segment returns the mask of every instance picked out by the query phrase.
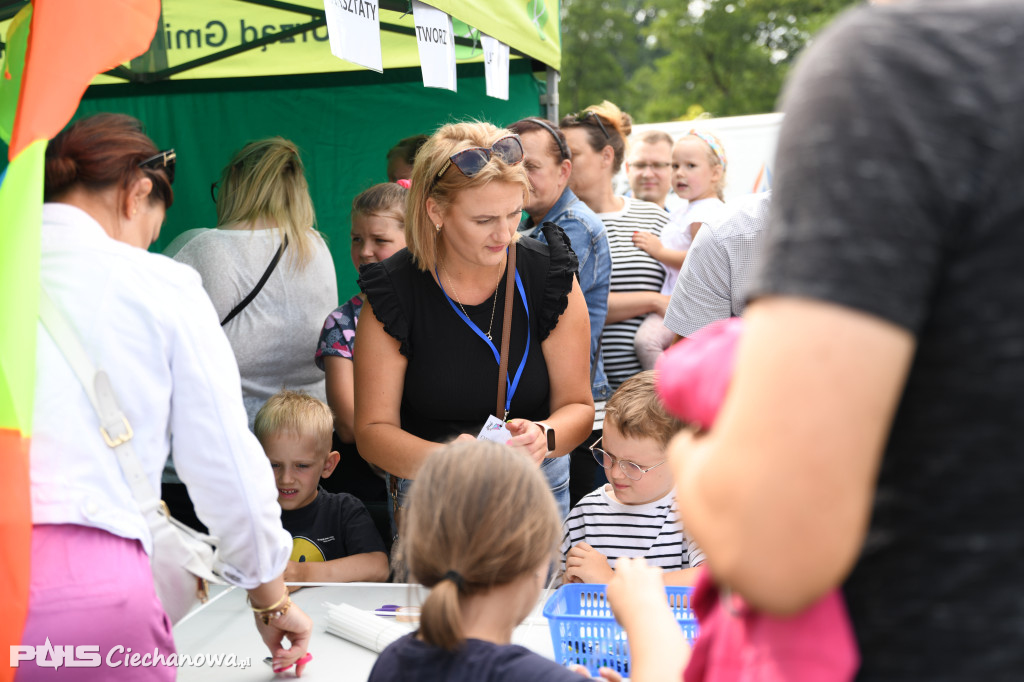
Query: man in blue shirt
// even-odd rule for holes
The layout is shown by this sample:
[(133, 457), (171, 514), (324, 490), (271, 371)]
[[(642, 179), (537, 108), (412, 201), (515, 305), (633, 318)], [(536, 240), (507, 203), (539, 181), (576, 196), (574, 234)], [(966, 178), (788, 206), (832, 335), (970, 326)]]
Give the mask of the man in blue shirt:
[(508, 127), (521, 136), (524, 153), (524, 162), (531, 184), (531, 191), (524, 208), (527, 215), (519, 229), (526, 235), (545, 241), (539, 226), (545, 222), (555, 222), (566, 234), (579, 262), (579, 282), (587, 304), (590, 319), (592, 391), (596, 409), (595, 431), (590, 438), (571, 453), (570, 504), (574, 505), (584, 495), (593, 490), (598, 472), (588, 447), (598, 436), (604, 413), (604, 404), (612, 392), (605, 374), (600, 339), (607, 313), (611, 271), (610, 249), (604, 225), (594, 212), (569, 189), (568, 182), (572, 167), (571, 155), (564, 136), (554, 123), (540, 118), (526, 118)]
[(611, 263), (610, 251), (603, 223), (567, 186), (572, 164), (564, 137), (554, 124), (540, 118), (526, 118), (508, 127), (520, 135), (525, 153), (524, 162), (531, 184), (531, 191), (524, 208), (528, 216), (520, 227), (520, 232), (544, 242), (544, 237), (538, 226), (545, 222), (554, 222), (565, 232), (579, 261), (579, 280), (588, 308), (590, 318), (592, 391), (595, 403), (605, 401), (611, 393), (604, 371), (600, 348), (600, 337), (607, 313)]

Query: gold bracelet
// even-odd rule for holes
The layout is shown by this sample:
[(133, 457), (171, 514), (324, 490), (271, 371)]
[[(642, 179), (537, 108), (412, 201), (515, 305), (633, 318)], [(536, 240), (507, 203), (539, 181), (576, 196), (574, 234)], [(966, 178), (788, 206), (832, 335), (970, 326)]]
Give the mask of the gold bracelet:
[(259, 608), (251, 606), (252, 611), (266, 624), (275, 619), (285, 614), (291, 605), (290, 592), (286, 589), (282, 598), (272, 605), (264, 608)]
[(284, 615), (293, 603), (288, 596), (284, 604), (274, 611), (260, 612), (255, 612), (255, 614), (265, 625), (269, 625), (270, 622)]

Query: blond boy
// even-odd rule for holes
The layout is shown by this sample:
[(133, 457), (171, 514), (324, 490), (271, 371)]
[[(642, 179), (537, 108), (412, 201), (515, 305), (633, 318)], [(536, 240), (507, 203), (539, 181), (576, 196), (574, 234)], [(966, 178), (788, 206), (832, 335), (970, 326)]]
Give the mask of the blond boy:
[(605, 468), (609, 482), (581, 499), (566, 518), (561, 549), (565, 582), (606, 583), (613, 579), (615, 561), (624, 557), (644, 557), (650, 564), (663, 568), (666, 584), (691, 585), (696, 579), (694, 568), (704, 561), (703, 553), (686, 532), (676, 506), (672, 472), (666, 462), (665, 450), (668, 442), (684, 425), (665, 411), (655, 392), (655, 372), (646, 370), (626, 380), (607, 402), (603, 435), (591, 449), (600, 465)]
[(333, 422), (333, 413), (327, 405), (307, 394), (285, 390), (273, 395), (261, 408), (255, 418), (254, 430), (271, 464), (277, 485), (282, 524), (293, 536), (293, 552), (284, 576), (289, 582), (330, 582), (385, 581), (389, 575), (388, 559), (383, 542), (365, 506), (354, 496), (344, 493), (330, 493), (319, 487), (320, 480), (333, 474), (340, 458), (339, 452), (331, 450)]

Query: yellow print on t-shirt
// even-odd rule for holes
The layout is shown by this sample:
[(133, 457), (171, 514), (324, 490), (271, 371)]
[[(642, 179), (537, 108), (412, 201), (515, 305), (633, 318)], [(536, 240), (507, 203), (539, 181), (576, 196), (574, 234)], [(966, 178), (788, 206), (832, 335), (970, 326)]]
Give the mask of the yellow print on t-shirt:
[(297, 562), (324, 562), (325, 558), (321, 549), (311, 540), (307, 538), (296, 535), (293, 539), (293, 549), (290, 560)]

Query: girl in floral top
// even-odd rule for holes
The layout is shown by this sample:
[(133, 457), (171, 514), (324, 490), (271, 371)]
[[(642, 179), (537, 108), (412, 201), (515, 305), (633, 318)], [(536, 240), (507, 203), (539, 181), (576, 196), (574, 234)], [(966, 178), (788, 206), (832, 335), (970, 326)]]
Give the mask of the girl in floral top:
[[(363, 302), (363, 295), (357, 294), (328, 315), (324, 323), (315, 355), (315, 363), (326, 375), (327, 402), (335, 414), (335, 430), (342, 443), (353, 443), (354, 386), (353, 382), (352, 353), (356, 327)], [(358, 269), (367, 264), (382, 261), (405, 247), (404, 223), (408, 180), (396, 183), (380, 183), (362, 192), (353, 200), (351, 218), (351, 255), (354, 266)]]

